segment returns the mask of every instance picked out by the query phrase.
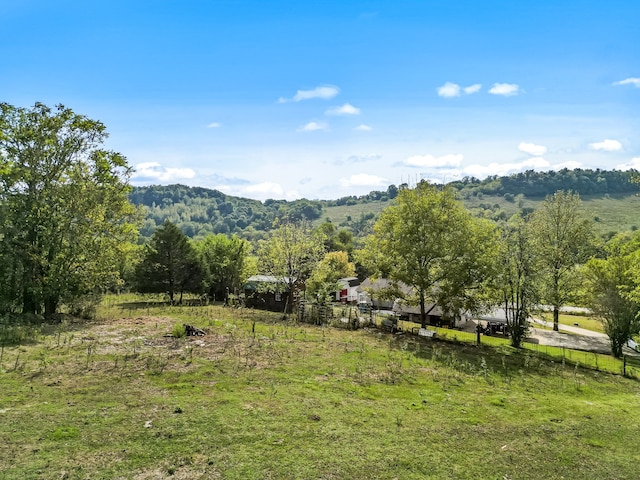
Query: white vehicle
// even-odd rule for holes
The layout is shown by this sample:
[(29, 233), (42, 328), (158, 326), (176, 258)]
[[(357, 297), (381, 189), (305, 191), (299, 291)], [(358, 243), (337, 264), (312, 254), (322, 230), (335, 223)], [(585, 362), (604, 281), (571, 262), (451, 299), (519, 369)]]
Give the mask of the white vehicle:
[(629, 339), (626, 344), (626, 345), (632, 349), (637, 352), (640, 352), (640, 344), (631, 339)]

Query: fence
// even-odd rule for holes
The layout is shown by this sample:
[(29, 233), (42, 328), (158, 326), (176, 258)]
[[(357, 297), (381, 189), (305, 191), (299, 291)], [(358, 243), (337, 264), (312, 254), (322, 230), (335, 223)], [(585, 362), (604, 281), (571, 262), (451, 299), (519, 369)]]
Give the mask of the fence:
[[(640, 379), (640, 357), (636, 356), (625, 355), (622, 359), (609, 355), (560, 347), (556, 347), (525, 342), (522, 347), (540, 357), (592, 369), (625, 376)], [(477, 334), (465, 331), (430, 326), (429, 329), (435, 330), (439, 339), (469, 344), (477, 344)], [(481, 344), (495, 346), (507, 346), (511, 344), (507, 337), (481, 335)], [(412, 322), (397, 320), (398, 330), (411, 334), (417, 334), (420, 325)], [(372, 313), (372, 323), (379, 328), (383, 328), (389, 316)]]

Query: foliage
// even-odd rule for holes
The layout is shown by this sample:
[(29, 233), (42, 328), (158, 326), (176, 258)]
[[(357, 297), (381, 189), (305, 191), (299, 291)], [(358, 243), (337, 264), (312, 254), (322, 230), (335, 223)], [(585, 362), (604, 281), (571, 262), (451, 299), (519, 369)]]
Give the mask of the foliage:
[[(374, 234), (366, 239), (364, 248), (359, 252), (358, 259), (379, 277), (389, 279), (395, 287), (397, 296), (420, 306), (422, 325), (426, 325), (426, 301), (437, 303), (448, 310), (448, 314), (455, 317), (459, 309), (476, 310), (480, 309), (482, 285), (491, 275), (491, 269), (495, 262), (492, 254), (493, 228), (472, 218), (456, 200), (453, 191), (449, 189), (439, 189), (427, 183), (421, 183), (414, 189), (404, 189), (399, 192), (396, 203), (383, 211), (374, 227)], [(411, 287), (414, 297), (409, 299), (402, 288), (402, 284)]]
[(251, 247), (249, 242), (235, 235), (229, 237), (222, 234), (209, 235), (195, 244), (203, 275), (203, 285), (205, 290), (211, 298), (228, 300), (228, 294), (237, 294), (238, 290), (242, 288), (246, 279), (257, 272), (251, 268), (256, 267), (249, 259)]
[[(480, 194), (497, 195), (516, 195), (520, 194), (530, 197), (544, 197), (550, 195), (559, 190), (572, 191), (580, 195), (624, 193), (636, 192), (638, 187), (633, 182), (635, 171), (604, 170), (578, 169), (573, 170), (565, 169), (558, 171), (538, 172), (531, 170), (501, 177), (495, 176), (490, 176), (482, 181), (472, 177), (466, 177), (449, 185), (457, 189), (464, 195), (471, 195), (476, 196)], [(511, 202), (513, 197), (508, 197)]]
[(280, 225), (273, 231), (268, 239), (261, 242), (258, 250), (259, 268), (261, 273), (274, 276), (282, 289), (288, 291), (289, 295), (288, 304), (292, 305), (295, 296), (302, 290), (316, 265), (322, 258), (324, 254), (324, 237), (318, 232), (313, 232), (307, 223), (286, 223)]
[(100, 148), (107, 137), (105, 126), (60, 105), (52, 109), (38, 102), (31, 108), (19, 108), (3, 103), (0, 107), (0, 261), (0, 308), (4, 311), (21, 310), (26, 313), (55, 313), (62, 302), (72, 302), (81, 295), (111, 287), (119, 281), (119, 262), (125, 242), (135, 239), (136, 212), (128, 199), (130, 170), (123, 155)]
[(324, 258), (316, 265), (307, 283), (307, 291), (311, 296), (316, 298), (323, 302), (335, 294), (336, 291), (340, 290), (339, 279), (353, 277), (355, 274), (355, 267), (353, 263), (349, 262), (348, 256), (346, 252), (338, 251), (333, 251), (325, 254)]
[(521, 217), (513, 217), (509, 223), (503, 225), (500, 249), (500, 265), (495, 280), (505, 311), (512, 346), (519, 348), (527, 335), (528, 329), (528, 320), (539, 301), (539, 291), (537, 279), (535, 252), (531, 240), (530, 230)]
[(587, 262), (586, 267), (588, 300), (593, 311), (602, 320), (605, 332), (609, 337), (613, 355), (617, 357), (622, 356), (622, 348), (631, 337), (640, 332), (640, 298), (638, 294), (640, 287), (640, 234), (635, 234), (631, 237), (627, 236), (617, 236), (610, 241), (606, 248), (607, 258), (592, 258)]
[(579, 195), (569, 192), (558, 191), (545, 199), (541, 206), (531, 215), (531, 227), (529, 233), (541, 266), (540, 277), (543, 286), (542, 301), (554, 306), (554, 330), (558, 332), (558, 321), (560, 307), (575, 299), (580, 283), (576, 266), (585, 262), (592, 252), (594, 243), (593, 222), (587, 218), (583, 211)]
[(188, 239), (180, 229), (169, 221), (165, 221), (162, 227), (158, 228), (153, 235), (149, 244), (145, 246), (143, 260), (136, 266), (136, 286), (138, 291), (145, 293), (168, 293), (171, 304), (174, 304), (174, 293), (180, 293), (180, 302), (184, 292), (198, 292), (201, 288), (201, 282), (202, 274), (195, 250)]

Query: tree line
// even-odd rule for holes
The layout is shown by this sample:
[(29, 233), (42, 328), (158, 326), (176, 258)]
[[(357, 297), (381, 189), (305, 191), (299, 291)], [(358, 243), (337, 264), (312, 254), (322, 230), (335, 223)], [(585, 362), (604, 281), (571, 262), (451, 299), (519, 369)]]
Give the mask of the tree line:
[[(312, 229), (306, 213), (298, 216), (290, 203), (273, 201), (245, 206), (247, 214), (260, 206), (282, 213), (273, 217), (269, 232), (259, 239), (212, 232), (192, 240), (172, 221), (165, 219), (143, 246), (136, 243), (143, 214), (131, 203), (130, 168), (122, 155), (101, 147), (107, 135), (104, 125), (61, 106), (50, 108), (40, 103), (24, 109), (0, 103), (0, 313), (15, 312), (50, 315), (77, 304), (87, 295), (125, 288), (141, 292), (167, 293), (170, 302), (179, 302), (184, 292), (196, 293), (220, 300), (240, 291), (247, 277), (255, 273), (270, 274), (292, 298), (301, 295), (318, 302), (326, 302), (337, 289), (337, 279), (354, 275), (389, 279), (389, 296), (420, 307), (422, 323), (426, 324), (426, 304), (435, 303), (453, 320), (464, 312), (481, 312), (500, 305), (505, 311), (514, 347), (526, 337), (529, 318), (540, 304), (553, 305), (555, 330), (560, 306), (574, 302), (589, 305), (602, 321), (614, 354), (618, 357), (626, 340), (638, 332), (640, 304), (640, 233), (619, 234), (605, 244), (593, 234), (593, 221), (585, 215), (578, 192), (559, 190), (548, 195), (537, 211), (494, 222), (472, 216), (457, 198), (457, 189), (422, 182), (414, 188), (404, 187), (393, 191), (394, 202), (384, 209), (363, 241), (359, 243), (351, 231), (326, 222)], [(237, 208), (219, 192), (207, 191), (217, 210)], [(170, 192), (157, 187), (137, 191), (154, 202)], [(302, 213), (308, 208), (317, 213), (317, 205), (301, 202), (296, 204)], [(168, 204), (187, 195), (186, 186), (183, 192), (162, 202)]]

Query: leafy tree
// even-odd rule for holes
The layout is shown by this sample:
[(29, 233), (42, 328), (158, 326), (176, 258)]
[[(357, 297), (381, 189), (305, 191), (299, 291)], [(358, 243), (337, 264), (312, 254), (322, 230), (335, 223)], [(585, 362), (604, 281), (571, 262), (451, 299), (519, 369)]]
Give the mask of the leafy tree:
[(501, 239), (498, 272), (495, 279), (498, 294), (505, 310), (512, 346), (519, 348), (528, 331), (528, 321), (539, 300), (539, 293), (536, 270), (536, 260), (529, 230), (522, 217), (514, 216), (509, 222), (503, 226)]
[(448, 189), (440, 190), (424, 181), (414, 189), (403, 189), (399, 191), (395, 205), (385, 208), (374, 227), (374, 234), (365, 239), (365, 245), (358, 255), (358, 259), (377, 276), (387, 278), (395, 287), (395, 295), (400, 298), (404, 296), (401, 287), (402, 283), (413, 288), (416, 298), (408, 298), (409, 302), (420, 305), (422, 326), (426, 326), (426, 315), (425, 306), (427, 302), (439, 303), (455, 317), (458, 308), (474, 310), (480, 309), (482, 284), (490, 275), (492, 264), (493, 228), (473, 218), (455, 198), (454, 192)]
[(247, 277), (256, 272), (248, 270), (253, 265), (249, 262), (251, 247), (249, 242), (234, 235), (230, 237), (218, 233), (218, 235), (209, 235), (195, 244), (202, 269), (204, 287), (211, 298), (223, 298), (228, 301), (228, 293), (234, 293), (241, 288)]
[(153, 235), (149, 244), (145, 246), (145, 250), (142, 262), (136, 268), (137, 289), (141, 292), (158, 293), (168, 293), (171, 304), (173, 304), (175, 293), (180, 293), (180, 303), (184, 292), (196, 292), (200, 290), (202, 276), (196, 252), (186, 236), (177, 226), (167, 220)]
[(353, 263), (349, 262), (348, 254), (342, 251), (338, 252), (327, 252), (324, 257), (315, 267), (307, 283), (307, 292), (313, 296), (316, 296), (322, 303), (339, 289), (338, 279), (352, 277), (355, 275), (355, 267)]
[(543, 282), (542, 301), (553, 306), (554, 331), (558, 331), (559, 315), (560, 307), (575, 298), (577, 290), (579, 277), (576, 273), (576, 266), (586, 261), (591, 253), (594, 238), (593, 229), (593, 222), (587, 218), (583, 212), (579, 195), (570, 192), (558, 191), (554, 195), (547, 197), (540, 207), (533, 214), (531, 220), (531, 235), (542, 267), (541, 278)]
[(302, 290), (316, 265), (324, 257), (324, 239), (322, 235), (313, 232), (307, 223), (284, 223), (273, 231), (268, 239), (261, 241), (258, 251), (259, 267), (262, 273), (274, 276), (281, 288), (288, 291), (288, 304), (293, 306), (294, 296)]
[(618, 236), (613, 238), (606, 247), (607, 253), (607, 258), (593, 258), (588, 261), (585, 268), (587, 281), (588, 302), (595, 313), (602, 321), (605, 331), (609, 337), (612, 353), (616, 357), (622, 357), (622, 349), (628, 339), (640, 331), (640, 294), (640, 278), (638, 274), (640, 270), (640, 235), (636, 234), (632, 237)]
[(61, 302), (71, 302), (87, 293), (107, 288), (117, 282), (122, 245), (136, 237), (136, 210), (128, 201), (130, 169), (123, 155), (100, 148), (107, 136), (105, 126), (60, 105), (52, 109), (38, 102), (31, 108), (19, 108), (3, 103), (0, 107), (0, 237), (0, 277), (6, 281), (10, 279), (11, 287), (2, 290), (3, 306), (29, 313), (54, 314)]

